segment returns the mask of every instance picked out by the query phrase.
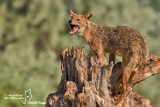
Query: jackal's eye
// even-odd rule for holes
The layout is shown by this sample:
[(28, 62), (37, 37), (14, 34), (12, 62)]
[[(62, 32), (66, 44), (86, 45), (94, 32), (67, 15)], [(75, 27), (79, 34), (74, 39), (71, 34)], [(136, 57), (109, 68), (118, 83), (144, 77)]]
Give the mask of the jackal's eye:
[(77, 19), (77, 21), (80, 21), (80, 19)]

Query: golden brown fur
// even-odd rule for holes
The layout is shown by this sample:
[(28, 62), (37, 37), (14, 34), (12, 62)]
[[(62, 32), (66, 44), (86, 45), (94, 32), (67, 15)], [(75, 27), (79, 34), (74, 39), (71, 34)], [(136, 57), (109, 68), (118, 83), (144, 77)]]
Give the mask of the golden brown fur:
[[(114, 27), (102, 26), (95, 23), (91, 21), (90, 20), (92, 16), (92, 13), (90, 13), (86, 15), (78, 15), (74, 13), (71, 10), (71, 17), (70, 24), (78, 25), (80, 27), (79, 28), (76, 33), (82, 36), (89, 44), (92, 50), (96, 55), (100, 62), (104, 64), (104, 63), (107, 64), (107, 60), (106, 60), (105, 53), (109, 53), (110, 54), (110, 58), (109, 62), (113, 61), (114, 63), (115, 61), (115, 55), (123, 56), (122, 57), (122, 65), (123, 75), (122, 79), (123, 79), (124, 90), (126, 90), (127, 86), (126, 85), (129, 80), (130, 77), (132, 72), (134, 72), (135, 69), (138, 69), (139, 72), (143, 69), (145, 64), (147, 63), (148, 53), (148, 48), (145, 41), (144, 37), (132, 29), (126, 26), (120, 26)], [(105, 62), (102, 61), (104, 61), (105, 59)]]

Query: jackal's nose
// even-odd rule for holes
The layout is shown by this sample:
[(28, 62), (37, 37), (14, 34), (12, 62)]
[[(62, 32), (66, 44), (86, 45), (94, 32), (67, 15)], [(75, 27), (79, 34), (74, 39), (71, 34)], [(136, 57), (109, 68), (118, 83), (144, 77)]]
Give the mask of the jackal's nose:
[(72, 22), (72, 20), (69, 20), (68, 23), (71, 24)]

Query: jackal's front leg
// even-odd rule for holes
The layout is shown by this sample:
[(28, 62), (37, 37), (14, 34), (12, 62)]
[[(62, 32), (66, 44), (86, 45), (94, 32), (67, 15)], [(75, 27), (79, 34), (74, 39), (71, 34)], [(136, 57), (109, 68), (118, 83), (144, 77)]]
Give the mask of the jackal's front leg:
[(115, 64), (115, 56), (116, 58), (115, 54), (110, 53), (109, 56), (109, 62), (110, 64), (113, 60), (113, 64)]
[(99, 50), (96, 52), (96, 55), (99, 61), (100, 65), (108, 65), (108, 62), (104, 52), (105, 51)]

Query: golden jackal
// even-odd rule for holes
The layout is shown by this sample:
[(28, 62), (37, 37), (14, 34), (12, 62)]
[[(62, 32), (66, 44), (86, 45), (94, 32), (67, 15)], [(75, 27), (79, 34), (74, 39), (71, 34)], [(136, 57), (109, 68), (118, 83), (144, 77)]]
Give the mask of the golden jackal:
[(70, 10), (71, 15), (71, 19), (69, 20), (69, 24), (71, 27), (70, 35), (76, 34), (80, 35), (86, 40), (97, 57), (102, 64), (107, 64), (107, 61), (105, 55), (106, 52), (109, 53), (109, 62), (113, 61), (114, 64), (115, 60), (115, 55), (123, 56), (122, 57), (122, 69), (123, 73), (122, 77), (124, 89), (124, 92), (128, 86), (127, 85), (129, 81), (131, 74), (136, 70), (134, 69), (138, 69), (139, 72), (143, 70), (144, 67), (147, 63), (148, 55), (148, 51), (149, 51), (145, 41), (144, 37), (132, 29), (128, 27), (124, 26), (118, 26), (114, 27), (102, 26), (95, 23), (91, 21), (92, 15), (92, 13), (88, 13), (87, 15), (78, 15), (74, 13)]

